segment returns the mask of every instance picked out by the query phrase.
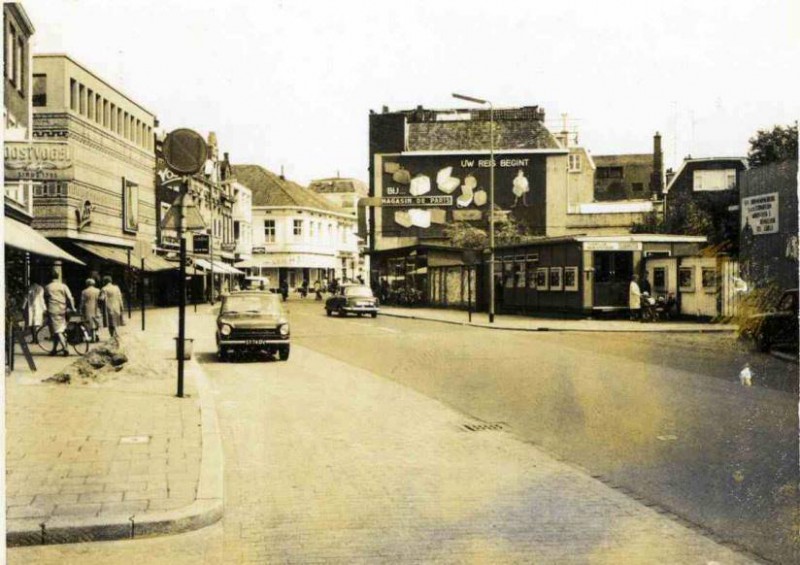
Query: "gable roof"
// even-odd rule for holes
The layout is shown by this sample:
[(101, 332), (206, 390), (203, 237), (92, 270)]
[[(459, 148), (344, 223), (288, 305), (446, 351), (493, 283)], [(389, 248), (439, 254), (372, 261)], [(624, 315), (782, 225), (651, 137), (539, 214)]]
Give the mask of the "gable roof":
[(724, 164), (741, 165), (741, 169), (747, 169), (747, 159), (744, 157), (710, 157), (706, 158), (686, 158), (672, 177), (663, 192), (668, 193), (670, 189), (689, 167), (690, 171), (703, 169), (703, 165), (709, 165), (709, 169), (719, 168), (720, 165)]
[(593, 155), (593, 158), (597, 167), (622, 166), (630, 166), (634, 165), (639, 166), (653, 166), (653, 154), (619, 154), (615, 155)]
[(293, 206), (318, 209), (323, 211), (341, 213), (339, 209), (335, 208), (325, 199), (314, 192), (294, 182), (281, 177), (259, 165), (232, 165), (233, 172), (238, 182), (245, 185), (252, 190), (252, 206)]

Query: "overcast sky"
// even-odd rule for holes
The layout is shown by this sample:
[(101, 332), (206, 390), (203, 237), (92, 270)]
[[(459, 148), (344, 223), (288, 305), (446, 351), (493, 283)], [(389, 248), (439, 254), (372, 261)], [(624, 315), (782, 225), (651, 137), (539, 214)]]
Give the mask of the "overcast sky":
[(452, 108), (468, 104), (451, 98), (452, 91), (492, 100), (496, 108), (538, 104), (545, 109), (550, 129), (561, 129), (562, 112), (579, 132), (581, 143), (594, 154), (651, 152), (654, 131), (663, 133), (666, 165), (675, 167), (685, 157), (746, 155), (748, 140), (757, 129), (794, 122), (800, 114), (797, 77), (800, 54), (800, 2), (793, 0), (758, 1), (700, 0), (660, 2), (604, 1), (537, 2), (504, 0), (302, 1), (145, 0), (135, 2), (99, 0), (27, 0), (22, 2), (35, 27), (34, 53), (67, 53), (156, 114), (166, 130), (187, 126), (201, 132), (216, 131), (221, 147), (237, 163), (260, 164), (302, 183), (338, 174), (367, 180), (369, 109)]

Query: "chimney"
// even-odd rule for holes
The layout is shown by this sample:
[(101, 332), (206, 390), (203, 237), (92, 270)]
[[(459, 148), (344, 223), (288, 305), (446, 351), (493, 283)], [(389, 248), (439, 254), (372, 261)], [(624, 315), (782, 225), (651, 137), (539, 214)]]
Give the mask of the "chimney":
[(653, 170), (651, 182), (651, 192), (655, 195), (660, 195), (663, 191), (664, 184), (663, 183), (664, 176), (663, 165), (662, 139), (660, 133), (656, 132), (653, 139)]
[(282, 180), (285, 180), (284, 171), (284, 167), (282, 164), (281, 167), (279, 178)]

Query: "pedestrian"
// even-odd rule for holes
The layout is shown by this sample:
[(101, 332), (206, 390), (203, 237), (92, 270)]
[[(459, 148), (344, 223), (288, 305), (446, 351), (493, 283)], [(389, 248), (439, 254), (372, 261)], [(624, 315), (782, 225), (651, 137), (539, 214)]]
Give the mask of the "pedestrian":
[(124, 309), (122, 293), (119, 287), (114, 284), (111, 276), (107, 275), (103, 277), (103, 285), (99, 299), (103, 302), (108, 322), (109, 332), (112, 338), (119, 338), (118, 328), (124, 325)]
[(31, 333), (33, 343), (38, 343), (38, 338), (37, 334), (38, 330), (44, 323), (44, 317), (47, 306), (45, 300), (45, 289), (38, 282), (33, 281), (30, 286), (23, 303), (23, 308), (25, 312), (25, 322)]
[(322, 293), (321, 295), (322, 288), (322, 284), (320, 280), (321, 279), (317, 279), (314, 284), (315, 300), (320, 301), (322, 300)]
[(389, 297), (390, 291), (388, 280), (385, 277), (380, 280), (380, 299), (382, 303), (386, 303)]
[(65, 332), (67, 328), (67, 317), (68, 313), (75, 310), (74, 301), (72, 294), (68, 286), (61, 281), (58, 271), (53, 270), (51, 277), (51, 281), (44, 289), (47, 306), (47, 310), (51, 326), (52, 333), (54, 338), (53, 343), (53, 348), (50, 353), (51, 357), (57, 355), (59, 344), (62, 347), (64, 356), (68, 356), (67, 343)]
[(280, 282), (280, 293), (284, 302), (287, 301), (289, 292), (289, 287), (288, 283), (284, 278), (284, 280)]
[(638, 284), (636, 275), (632, 275), (629, 287), (629, 302), (630, 318), (632, 321), (640, 318), (641, 310), (641, 290)]
[(308, 294), (309, 282), (307, 279), (304, 279), (301, 285), (301, 294), (302, 298), (306, 298)]
[(86, 279), (86, 288), (82, 291), (79, 308), (83, 322), (89, 333), (92, 342), (99, 342), (99, 330), (101, 323), (101, 311), (99, 305), (100, 289), (96, 287), (96, 281), (92, 278)]

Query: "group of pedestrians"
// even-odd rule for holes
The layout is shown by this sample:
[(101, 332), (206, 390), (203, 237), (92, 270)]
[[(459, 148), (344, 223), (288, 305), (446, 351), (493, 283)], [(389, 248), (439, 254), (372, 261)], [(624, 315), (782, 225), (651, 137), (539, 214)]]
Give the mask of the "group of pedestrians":
[(53, 340), (53, 345), (50, 355), (56, 356), (60, 350), (64, 357), (68, 355), (66, 332), (70, 314), (78, 312), (92, 342), (100, 341), (99, 332), (105, 318), (111, 338), (118, 337), (118, 327), (124, 324), (124, 307), (122, 293), (119, 287), (114, 284), (111, 276), (104, 276), (102, 280), (103, 288), (98, 288), (96, 282), (93, 278), (86, 279), (85, 286), (80, 295), (80, 301), (76, 309), (75, 299), (69, 287), (62, 282), (58, 271), (53, 270), (45, 287), (34, 281), (29, 288), (23, 306), (25, 313), (25, 322), (35, 344), (38, 339), (38, 329), (45, 324), (49, 324)]

